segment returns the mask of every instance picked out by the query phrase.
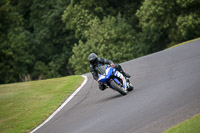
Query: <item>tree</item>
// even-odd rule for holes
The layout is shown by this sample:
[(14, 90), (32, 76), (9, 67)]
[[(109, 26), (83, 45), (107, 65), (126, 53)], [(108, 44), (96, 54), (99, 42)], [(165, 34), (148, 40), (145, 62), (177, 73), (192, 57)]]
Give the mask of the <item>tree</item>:
[[(67, 67), (69, 57), (71, 56), (72, 52), (73, 43), (76, 41), (73, 36), (72, 32), (68, 31), (64, 28), (64, 24), (61, 19), (64, 10), (69, 3), (69, 1), (62, 0), (52, 1), (54, 0), (41, 2), (41, 1), (36, 0), (31, 4), (30, 11), (30, 15), (29, 19), (31, 23), (29, 27), (31, 27), (28, 29), (32, 29), (35, 39), (39, 43), (35, 43), (35, 47), (34, 52), (36, 60), (35, 65), (33, 68), (32, 75), (33, 73), (33, 78), (36, 79), (39, 77), (47, 78), (52, 77), (58, 77), (70, 74), (72, 74), (71, 69), (70, 67)], [(35, 68), (46, 68), (43, 70), (38, 69), (36, 72), (34, 72)], [(43, 71), (46, 70), (46, 72)], [(41, 72), (42, 76), (40, 74)]]
[(166, 46), (169, 42), (169, 39), (168, 34), (170, 29), (174, 27), (174, 23), (173, 22), (175, 18), (175, 9), (174, 7), (175, 5), (174, 1), (170, 0), (171, 1), (154, 0), (154, 1), (149, 0), (145, 0), (140, 8), (137, 12), (136, 14), (139, 19), (141, 28), (144, 35), (144, 40), (147, 46), (148, 44), (149, 46), (149, 51), (150, 53), (153, 52), (160, 50), (166, 47)]
[(29, 56), (28, 50), (30, 46), (30, 42), (29, 39), (30, 35), (28, 32), (24, 32), (24, 30), (22, 26), (23, 22), (23, 18), (22, 17), (16, 10), (10, 2), (11, 1), (3, 1), (5, 0), (1, 1), (0, 15), (2, 20), (0, 22), (0, 35), (1, 33), (0, 40), (0, 83), (5, 83), (16, 82), (24, 79), (24, 78), (27, 74), (27, 70), (33, 59), (32, 56)]
[(178, 9), (177, 12), (176, 20), (174, 25), (176, 26), (175, 28), (171, 30), (170, 35), (170, 39), (171, 43), (170, 43), (171, 45), (176, 43), (181, 42), (188, 40), (193, 39), (200, 36), (200, 11), (199, 7), (200, 5), (200, 1), (198, 0), (177, 0), (176, 3), (177, 1), (176, 5)]
[(80, 74), (86, 72), (88, 72), (89, 68), (89, 63), (87, 59), (89, 54), (94, 51), (98, 56), (107, 58), (112, 60), (117, 63), (119, 63), (134, 58), (134, 52), (135, 54), (134, 47), (134, 42), (135, 38), (134, 36), (135, 32), (131, 27), (130, 25), (126, 23), (124, 18), (122, 18), (120, 14), (116, 17), (116, 18), (111, 16), (105, 17), (102, 21), (96, 17), (92, 20), (89, 22), (90, 28), (84, 32), (84, 37), (88, 39), (87, 40), (84, 44), (84, 42), (80, 40), (79, 43), (74, 46), (73, 51), (73, 55), (70, 59), (70, 63), (74, 69), (76, 74)]
[(179, 38), (177, 41), (187, 40), (195, 38), (199, 36), (200, 34), (200, 30), (199, 32), (200, 26), (200, 16), (198, 12), (198, 14), (194, 13), (190, 13), (192, 14), (184, 15), (180, 15), (177, 19), (176, 25), (177, 27), (177, 34)]
[(145, 0), (140, 8), (137, 12), (136, 14), (139, 19), (140, 23), (138, 24), (141, 26), (144, 40), (145, 40), (146, 45), (149, 45), (149, 52), (155, 52), (159, 50), (161, 50), (171, 45), (197, 37), (200, 35), (199, 30), (199, 23), (200, 25), (199, 16), (200, 11), (199, 9), (200, 3), (199, 1), (191, 0), (167, 0), (169, 1), (157, 0), (152, 1), (150, 0)]
[(18, 1), (2, 0), (0, 3), (0, 44), (0, 69), (1, 67), (0, 74), (1, 78), (0, 83), (6, 83), (22, 81), (29, 79), (37, 79), (62, 76), (72, 74), (71, 68), (67, 66), (68, 64), (68, 60), (72, 53), (72, 47), (76, 40), (74, 39), (73, 32), (64, 30), (64, 24), (61, 19), (64, 10), (69, 3), (64, 0), (52, 1), (48, 1), (42, 2), (37, 0), (33, 1), (26, 1), (22, 0)]
[(67, 8), (66, 8), (63, 15), (62, 16), (62, 20), (65, 24), (65, 27), (66, 29), (75, 31), (75, 37), (78, 39), (83, 37), (83, 31), (87, 30), (89, 27), (88, 22), (95, 17), (89, 12), (89, 10), (84, 9), (81, 5), (77, 5), (76, 3), (75, 6), (72, 0), (70, 4)]
[(47, 1), (33, 0), (0, 0), (0, 83), (6, 83), (30, 80), (33, 80), (57, 77), (73, 74), (73, 68), (76, 74), (83, 73), (88, 71), (88, 65), (87, 57), (91, 52), (95, 52), (101, 57), (111, 58), (114, 62), (118, 63), (164, 49), (169, 46), (180, 42), (199, 37), (200, 33), (200, 0), (170, 0), (166, 1), (160, 0), (99, 0), (51, 0)]

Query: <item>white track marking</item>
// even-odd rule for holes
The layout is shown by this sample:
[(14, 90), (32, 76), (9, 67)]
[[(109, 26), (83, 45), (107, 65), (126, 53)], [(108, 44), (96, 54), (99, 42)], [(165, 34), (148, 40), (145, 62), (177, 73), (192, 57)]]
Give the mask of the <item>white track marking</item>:
[(87, 76), (82, 75), (83, 78), (84, 76), (85, 80), (84, 81), (79, 88), (77, 88), (75, 92), (60, 106), (52, 115), (41, 124), (33, 130), (29, 133), (34, 133), (36, 131), (44, 125), (54, 117), (66, 104), (70, 102), (75, 95), (79, 92), (86, 83), (88, 79)]

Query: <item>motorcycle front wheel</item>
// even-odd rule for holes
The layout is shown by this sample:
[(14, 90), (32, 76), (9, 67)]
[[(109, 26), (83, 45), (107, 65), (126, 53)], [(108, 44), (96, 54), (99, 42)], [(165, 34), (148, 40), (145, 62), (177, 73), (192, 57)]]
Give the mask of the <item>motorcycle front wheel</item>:
[(113, 89), (117, 91), (122, 95), (127, 95), (128, 91), (127, 93), (127, 90), (124, 89), (113, 80), (110, 82), (110, 84), (113, 88)]

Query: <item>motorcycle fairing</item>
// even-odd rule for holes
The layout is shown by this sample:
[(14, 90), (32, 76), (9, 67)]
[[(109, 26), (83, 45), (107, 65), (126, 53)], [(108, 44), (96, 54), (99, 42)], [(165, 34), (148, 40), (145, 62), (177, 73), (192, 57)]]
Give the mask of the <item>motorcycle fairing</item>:
[[(127, 89), (126, 82), (126, 80), (125, 80), (123, 75), (119, 72), (114, 69), (115, 68), (109, 67), (105, 67), (105, 69), (104, 73), (100, 74), (99, 73), (99, 77), (98, 81), (104, 83), (105, 83), (109, 80), (112, 75), (113, 75), (120, 78), (121, 80), (122, 78), (123, 84), (123, 88), (126, 89)], [(115, 80), (115, 82), (119, 85), (121, 85), (120, 81), (116, 78), (114, 78), (110, 80)]]
[(99, 73), (99, 79), (98, 80), (103, 83), (106, 83), (107, 81), (113, 73), (115, 70), (114, 68), (110, 67), (106, 67), (105, 75), (100, 75)]

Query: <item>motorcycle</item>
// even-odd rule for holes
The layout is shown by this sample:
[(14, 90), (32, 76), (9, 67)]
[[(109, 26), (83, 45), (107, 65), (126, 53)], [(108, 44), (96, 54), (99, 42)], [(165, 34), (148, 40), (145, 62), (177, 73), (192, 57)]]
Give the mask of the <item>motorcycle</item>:
[[(105, 87), (109, 87), (114, 90), (119, 92), (119, 93), (123, 95), (127, 95), (128, 91), (132, 91), (134, 87), (133, 86), (130, 82), (129, 78), (126, 78), (119, 72), (115, 69), (113, 68), (109, 65), (104, 65), (97, 68), (97, 69), (99, 77), (98, 82), (104, 83), (107, 86)], [(125, 80), (123, 79), (125, 78)]]

